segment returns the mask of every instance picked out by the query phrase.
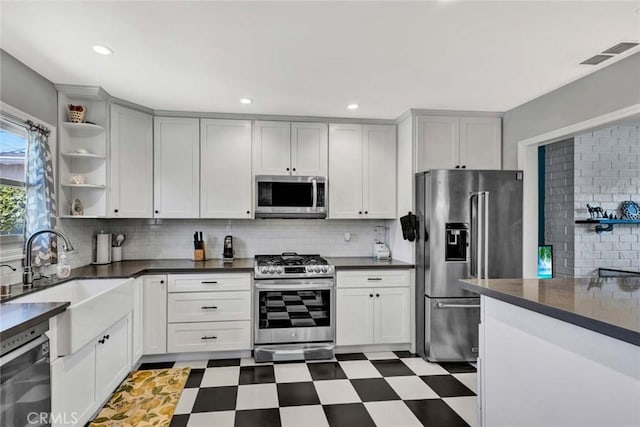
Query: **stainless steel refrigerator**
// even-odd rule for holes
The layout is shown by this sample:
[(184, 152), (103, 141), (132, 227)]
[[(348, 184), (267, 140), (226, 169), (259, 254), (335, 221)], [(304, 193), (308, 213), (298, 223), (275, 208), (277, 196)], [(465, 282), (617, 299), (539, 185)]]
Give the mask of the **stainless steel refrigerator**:
[(475, 277), (502, 278), (522, 278), (522, 171), (447, 170), (432, 170), (416, 174), (416, 207), (418, 219), (418, 229), (416, 243), (416, 275), (417, 351), (429, 361), (473, 361), (477, 358), (478, 344), (478, 327), (480, 320), (480, 300), (478, 295), (462, 289), (459, 284), (460, 279)]

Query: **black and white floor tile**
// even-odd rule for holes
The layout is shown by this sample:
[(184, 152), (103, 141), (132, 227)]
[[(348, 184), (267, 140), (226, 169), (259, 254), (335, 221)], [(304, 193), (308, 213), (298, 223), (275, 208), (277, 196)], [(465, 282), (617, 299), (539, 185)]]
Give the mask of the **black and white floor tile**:
[(175, 412), (171, 426), (262, 427), (280, 426), (287, 427), (349, 427), (353, 426), (404, 427), (421, 426), (452, 427), (477, 425), (476, 370), (472, 365), (464, 363), (430, 363), (408, 352), (338, 354), (332, 361), (257, 364), (251, 359), (233, 359), (152, 364), (143, 364), (139, 369), (189, 366), (192, 370)]

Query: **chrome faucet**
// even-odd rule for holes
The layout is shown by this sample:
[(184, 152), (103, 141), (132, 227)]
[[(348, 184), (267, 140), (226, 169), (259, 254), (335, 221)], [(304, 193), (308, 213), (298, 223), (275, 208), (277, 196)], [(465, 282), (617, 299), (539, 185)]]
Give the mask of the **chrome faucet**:
[(34, 279), (33, 276), (33, 267), (31, 266), (32, 252), (32, 241), (38, 236), (46, 233), (55, 234), (63, 240), (63, 248), (66, 253), (75, 250), (67, 237), (63, 233), (50, 229), (44, 229), (35, 232), (29, 237), (25, 245), (25, 255), (23, 277), (23, 283), (24, 287), (32, 287)]

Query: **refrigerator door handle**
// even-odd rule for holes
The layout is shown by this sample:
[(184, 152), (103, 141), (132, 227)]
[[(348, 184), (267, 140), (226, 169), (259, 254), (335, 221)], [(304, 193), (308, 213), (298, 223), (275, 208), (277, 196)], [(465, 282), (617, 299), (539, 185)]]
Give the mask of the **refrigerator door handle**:
[(489, 238), (489, 191), (483, 191), (483, 203), (484, 213), (483, 217), (484, 221), (483, 241), (484, 245), (483, 251), (484, 261), (484, 278), (487, 279), (489, 278), (488, 270), (489, 262), (489, 252), (488, 248)]
[[(482, 216), (481, 201), (480, 192), (474, 192), (469, 194), (469, 200), (471, 204), (470, 209), (471, 215), (473, 215), (473, 199), (475, 198), (477, 201), (477, 220), (476, 227), (473, 227), (474, 222), (472, 217), (470, 222), (472, 226), (471, 231), (475, 234), (476, 240), (476, 260), (475, 258), (476, 273), (474, 277), (480, 279), (481, 277), (482, 244), (481, 240), (482, 234), (481, 230)], [(471, 271), (472, 276), (474, 271)]]
[(437, 308), (445, 309), (446, 308), (480, 308), (480, 304), (450, 304), (439, 302), (437, 303), (436, 304)]

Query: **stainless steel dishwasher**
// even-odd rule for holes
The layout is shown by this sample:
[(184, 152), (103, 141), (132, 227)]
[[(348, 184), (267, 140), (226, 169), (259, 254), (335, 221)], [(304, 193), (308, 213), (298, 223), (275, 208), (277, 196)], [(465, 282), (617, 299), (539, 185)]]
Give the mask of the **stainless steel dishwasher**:
[(3, 340), (0, 355), (0, 426), (50, 426), (51, 412), (51, 392), (49, 346), (49, 341), (44, 332), (48, 330), (48, 321), (32, 327), (24, 331)]

